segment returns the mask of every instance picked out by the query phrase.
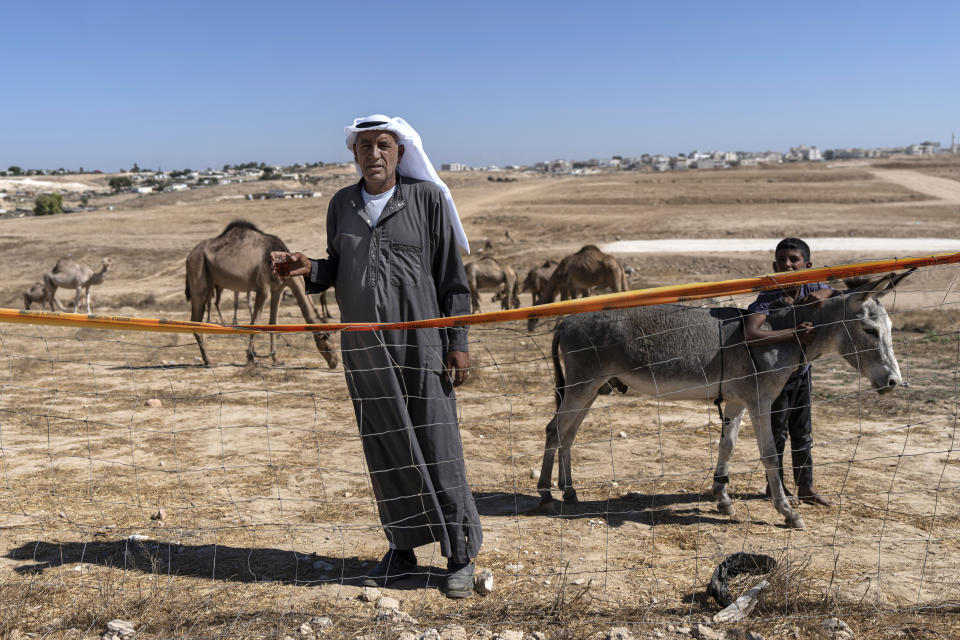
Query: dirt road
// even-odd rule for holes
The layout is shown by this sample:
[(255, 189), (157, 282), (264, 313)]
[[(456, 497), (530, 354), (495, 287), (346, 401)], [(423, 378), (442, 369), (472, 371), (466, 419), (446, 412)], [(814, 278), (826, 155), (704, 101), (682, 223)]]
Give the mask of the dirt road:
[(924, 174), (917, 171), (902, 169), (869, 169), (876, 178), (934, 197), (947, 203), (960, 205), (960, 182), (954, 180)]

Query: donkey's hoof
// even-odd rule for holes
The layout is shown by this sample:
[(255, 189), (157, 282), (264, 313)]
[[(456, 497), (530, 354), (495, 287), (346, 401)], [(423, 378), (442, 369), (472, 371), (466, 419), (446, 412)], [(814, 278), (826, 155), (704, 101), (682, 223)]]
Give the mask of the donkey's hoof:
[(733, 502), (725, 502), (719, 503), (717, 505), (718, 512), (726, 516), (731, 516), (735, 515), (735, 508)]
[(572, 493), (570, 494), (565, 494), (563, 499), (565, 504), (571, 504), (571, 505), (581, 503), (576, 493)]
[(794, 515), (793, 517), (787, 516), (785, 520), (786, 525), (790, 528), (801, 530), (805, 530), (806, 528), (805, 524), (802, 518), (799, 514)]
[(546, 515), (553, 516), (557, 515), (555, 501), (551, 499), (552, 500), (547, 501), (543, 501), (539, 504), (538, 509), (542, 514)]

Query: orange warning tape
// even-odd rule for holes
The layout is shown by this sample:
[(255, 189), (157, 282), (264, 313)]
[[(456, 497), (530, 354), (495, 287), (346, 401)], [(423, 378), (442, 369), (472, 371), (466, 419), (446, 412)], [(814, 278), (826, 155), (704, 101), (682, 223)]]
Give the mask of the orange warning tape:
[(239, 335), (267, 332), (281, 333), (436, 328), (494, 323), (638, 306), (648, 306), (755, 292), (802, 284), (915, 268), (960, 263), (960, 252), (919, 257), (877, 260), (730, 280), (658, 287), (557, 302), (537, 306), (460, 316), (391, 323), (346, 323), (225, 326), (209, 323), (160, 319), (0, 309), (0, 322), (173, 333), (230, 334)]

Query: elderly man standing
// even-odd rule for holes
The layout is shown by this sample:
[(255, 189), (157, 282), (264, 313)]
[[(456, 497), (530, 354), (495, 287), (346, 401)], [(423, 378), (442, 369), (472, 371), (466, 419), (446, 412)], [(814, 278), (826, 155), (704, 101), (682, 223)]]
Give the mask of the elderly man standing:
[[(369, 472), (389, 550), (364, 579), (364, 584), (383, 585), (414, 574), (418, 565), (413, 548), (438, 541), (449, 566), (442, 590), (452, 599), (470, 596), (473, 585), (474, 560), (482, 542), (481, 523), (466, 476), (453, 387), (463, 384), (470, 372), (466, 327), (457, 328), (343, 332), (342, 349), (346, 380), (353, 403)], [(440, 180), (423, 150), (419, 135), (403, 120), (374, 114), (345, 128), (347, 146), (352, 152), (362, 180), (335, 193), (327, 211), (327, 258), (313, 260), (300, 253), (272, 255), (278, 273), (305, 277), (307, 293), (317, 293), (334, 286), (343, 322), (394, 322), (470, 314), (470, 294), (458, 248), (470, 250), (448, 187)]]

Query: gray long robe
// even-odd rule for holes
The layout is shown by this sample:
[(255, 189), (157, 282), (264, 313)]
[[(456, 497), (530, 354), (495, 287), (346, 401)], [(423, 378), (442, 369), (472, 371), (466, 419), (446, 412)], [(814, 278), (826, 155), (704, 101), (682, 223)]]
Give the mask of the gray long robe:
[[(388, 539), (403, 550), (439, 540), (443, 555), (461, 563), (476, 556), (482, 541), (479, 516), (467, 481), (458, 427), (455, 394), (443, 368), (447, 351), (467, 351), (467, 328), (423, 329), (404, 331), (343, 331), (341, 345), (347, 384), (353, 403), (382, 523)], [(363, 181), (338, 191), (331, 200), (327, 215), (328, 258), (313, 261), (310, 275), (305, 278), (307, 293), (318, 293), (333, 285), (344, 322), (406, 321), (470, 313), (469, 289), (441, 189), (433, 183), (398, 177), (398, 186), (372, 230), (366, 221), (361, 190)]]

